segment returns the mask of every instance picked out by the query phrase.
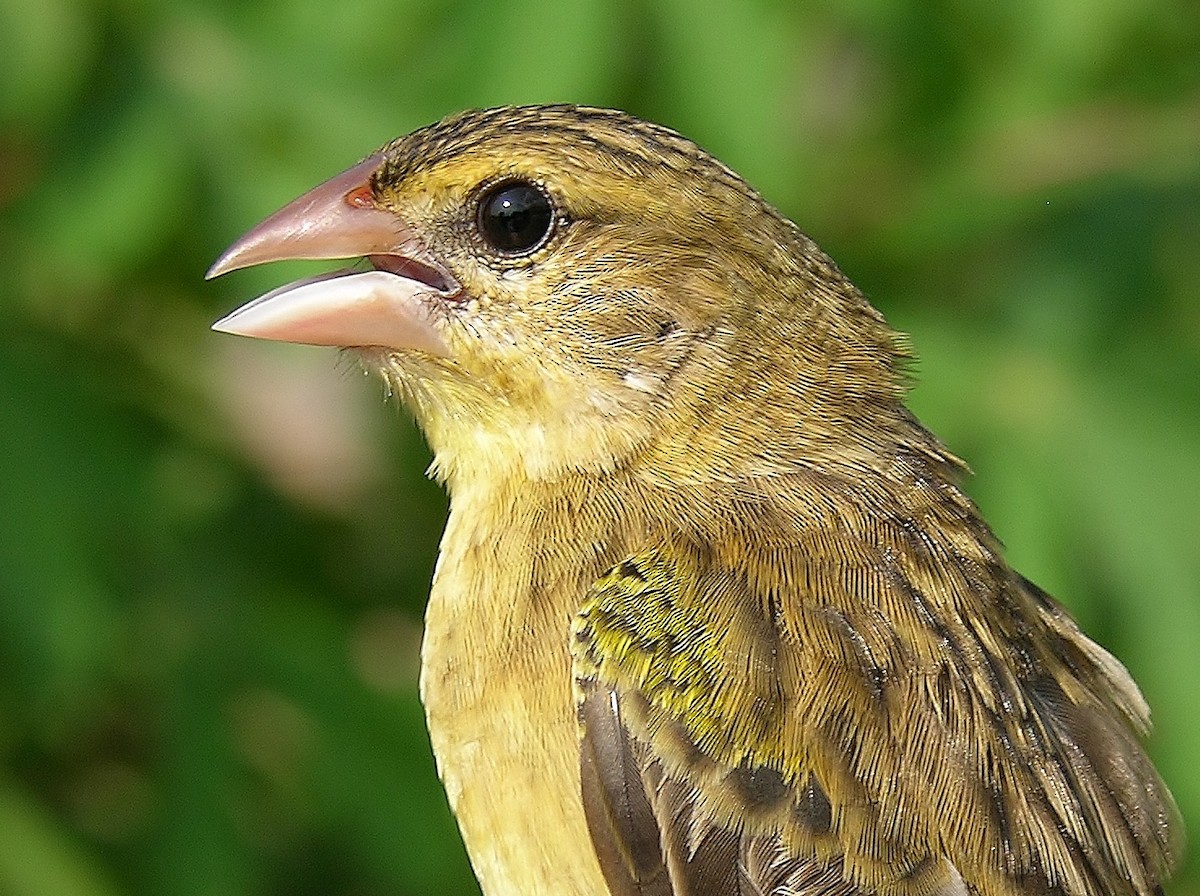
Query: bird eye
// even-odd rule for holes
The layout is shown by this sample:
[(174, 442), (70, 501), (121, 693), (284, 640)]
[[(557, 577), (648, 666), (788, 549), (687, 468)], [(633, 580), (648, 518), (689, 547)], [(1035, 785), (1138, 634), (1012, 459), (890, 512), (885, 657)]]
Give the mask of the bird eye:
[(488, 189), (481, 197), (477, 213), (478, 230), (490, 247), (502, 253), (513, 255), (528, 253), (539, 247), (548, 235), (553, 223), (553, 210), (548, 196), (535, 185), (524, 181), (504, 181)]

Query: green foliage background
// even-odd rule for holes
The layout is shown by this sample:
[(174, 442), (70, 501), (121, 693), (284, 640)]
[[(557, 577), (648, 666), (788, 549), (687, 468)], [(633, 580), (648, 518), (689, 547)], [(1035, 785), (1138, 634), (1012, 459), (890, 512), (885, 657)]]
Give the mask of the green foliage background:
[[(419, 622), (445, 508), (442, 494), (421, 475), (428, 456), (408, 419), (333, 351), (239, 341), (207, 330), (215, 317), (291, 275), (278, 266), (204, 283), (204, 268), (231, 239), (275, 207), (394, 136), (467, 106), (558, 100), (615, 105), (681, 129), (731, 164), (812, 234), (912, 340), (921, 359), (913, 406), (977, 472), (970, 485), (1020, 568), (1073, 607), (1086, 628), (1130, 665), (1156, 712), (1152, 749), (1193, 831), (1200, 831), (1200, 588), (1200, 7), (1180, 0), (1023, 0), (1001, 4), (667, 0), (465, 2), (234, 0), (0, 0), (0, 894), (18, 896), (266, 896), (472, 893), (475, 887), (434, 774), (415, 688)], [(1172, 893), (1200, 893), (1196, 863), (1184, 866)]]

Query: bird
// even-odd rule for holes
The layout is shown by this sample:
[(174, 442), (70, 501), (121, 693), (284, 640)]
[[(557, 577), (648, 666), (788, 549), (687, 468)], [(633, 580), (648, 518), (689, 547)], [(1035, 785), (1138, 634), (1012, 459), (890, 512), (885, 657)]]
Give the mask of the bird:
[(1161, 893), (1183, 847), (1177, 808), (1142, 744), (1151, 727), (1146, 701), (1120, 661), (1084, 634), (1061, 604), (1009, 566), (999, 541), (961, 485), (967, 469), (907, 408), (912, 349), (822, 250), (731, 169), (677, 132), (614, 110), (562, 104), (468, 110), (399, 138), (272, 214), (224, 252), (207, 276), (282, 259), (366, 259), (277, 289), (213, 324), (220, 332), (348, 349), (402, 400), (423, 432), (451, 503), (425, 614), (419, 687), (439, 773), (484, 896), (1148, 896)]

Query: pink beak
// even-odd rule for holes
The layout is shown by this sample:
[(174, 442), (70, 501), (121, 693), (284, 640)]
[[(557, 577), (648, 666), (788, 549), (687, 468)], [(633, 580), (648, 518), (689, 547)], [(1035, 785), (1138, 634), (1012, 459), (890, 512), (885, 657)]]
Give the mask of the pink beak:
[(241, 268), (277, 260), (369, 257), (375, 269), (357, 272), (344, 270), (302, 280), (272, 291), (240, 307), (214, 324), (213, 330), (267, 339), (330, 346), (378, 346), (448, 357), (452, 354), (436, 325), (435, 309), (461, 291), (454, 277), (397, 216), (375, 204), (370, 178), (384, 160), (378, 153), (295, 199), (242, 236), (213, 264), (206, 276), (210, 278)]

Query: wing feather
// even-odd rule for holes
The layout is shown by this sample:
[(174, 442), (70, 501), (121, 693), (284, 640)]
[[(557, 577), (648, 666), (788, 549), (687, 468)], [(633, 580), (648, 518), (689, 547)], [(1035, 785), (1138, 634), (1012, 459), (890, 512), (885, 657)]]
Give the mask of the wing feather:
[[(939, 579), (894, 567), (853, 570), (839, 581), (804, 572), (789, 574), (786, 587), (764, 588), (765, 576), (748, 576), (710, 550), (683, 543), (657, 546), (628, 558), (596, 583), (575, 620), (574, 658), (581, 727), (581, 777), (590, 830), (613, 894), (627, 896), (1153, 896), (1172, 859), (1174, 807), (1136, 737), (1148, 724), (1141, 696), (1119, 663), (1083, 636), (1050, 598), (1002, 568), (960, 563)], [(1003, 607), (990, 627), (975, 623), (962, 595)], [(824, 590), (804, 591), (815, 580)]]

